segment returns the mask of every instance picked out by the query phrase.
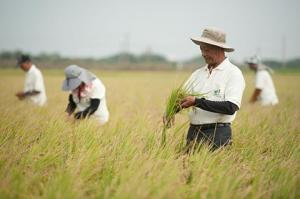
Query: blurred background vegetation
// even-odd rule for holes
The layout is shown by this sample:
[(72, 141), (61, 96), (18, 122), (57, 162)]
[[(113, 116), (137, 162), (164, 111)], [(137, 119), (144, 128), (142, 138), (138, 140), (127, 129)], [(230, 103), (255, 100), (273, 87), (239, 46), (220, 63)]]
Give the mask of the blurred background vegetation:
[[(107, 70), (193, 70), (203, 65), (205, 60), (199, 55), (186, 60), (180, 61), (182, 62), (171, 61), (162, 55), (150, 52), (137, 55), (132, 53), (126, 52), (121, 52), (107, 57), (97, 58), (80, 58), (64, 57), (57, 53), (42, 53), (35, 55), (31, 55), (33, 61), (38, 67), (43, 68), (63, 68), (71, 64), (76, 64), (86, 68), (91, 68)], [(296, 58), (288, 60), (284, 63), (278, 60), (264, 59), (263, 62), (274, 69), (281, 70), (300, 70), (300, 58)], [(26, 52), (22, 52), (20, 49), (15, 51), (4, 51), (0, 52), (0, 68), (16, 68), (16, 57), (23, 53), (30, 54)], [(241, 68), (245, 68), (245, 64), (237, 62), (230, 60)]]

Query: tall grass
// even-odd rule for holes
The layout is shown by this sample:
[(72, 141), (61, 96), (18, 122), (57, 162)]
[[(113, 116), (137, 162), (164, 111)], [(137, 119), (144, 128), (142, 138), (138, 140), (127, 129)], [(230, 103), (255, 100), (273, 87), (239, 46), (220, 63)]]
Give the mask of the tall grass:
[(49, 101), (48, 106), (44, 108), (33, 107), (17, 100), (12, 94), (22, 87), (23, 76), (7, 75), (0, 71), (1, 80), (6, 83), (0, 85), (1, 110), (0, 115), (0, 198), (144, 198), (299, 198), (300, 132), (300, 95), (297, 91), (300, 81), (298, 76), (292, 76), (276, 74), (274, 78), (280, 99), (280, 104), (273, 108), (247, 104), (252, 88), (250, 78), (246, 78), (248, 85), (242, 106), (233, 125), (233, 145), (224, 149), (212, 152), (205, 146), (201, 147), (198, 152), (188, 156), (181, 153), (184, 147), (187, 128), (181, 126), (187, 119), (185, 114), (176, 116), (176, 124), (171, 128), (164, 148), (160, 148), (162, 120), (161, 115), (165, 110), (165, 102), (174, 79), (183, 79), (186, 74), (168, 73), (117, 73), (104, 72), (98, 73), (107, 86), (109, 107), (111, 115), (111, 119), (107, 126), (99, 127), (94, 121), (89, 120), (74, 124), (65, 121), (63, 113), (67, 102), (67, 94), (59, 91), (63, 76), (49, 75), (45, 76)]

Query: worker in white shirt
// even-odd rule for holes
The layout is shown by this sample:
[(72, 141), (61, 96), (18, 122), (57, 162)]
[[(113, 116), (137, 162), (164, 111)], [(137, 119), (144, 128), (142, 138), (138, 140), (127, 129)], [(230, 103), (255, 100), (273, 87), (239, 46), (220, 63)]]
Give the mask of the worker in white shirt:
[(31, 58), (27, 55), (21, 55), (17, 60), (18, 67), (19, 65), (21, 69), (26, 72), (25, 83), (23, 91), (17, 92), (16, 95), (20, 100), (28, 99), (29, 100), (34, 104), (41, 106), (45, 105), (47, 100), (44, 82), (42, 74), (38, 68), (32, 63)]
[(199, 46), (206, 65), (195, 71), (190, 77), (186, 83), (193, 93), (206, 93), (205, 97), (199, 98), (192, 96), (186, 97), (181, 103), (181, 108), (192, 108), (189, 114), (190, 121), (190, 125), (187, 136), (187, 146), (194, 146), (195, 143), (205, 142), (209, 144), (213, 150), (230, 144), (232, 136), (231, 124), (235, 118), (236, 112), (240, 109), (243, 92), (245, 87), (245, 83), (243, 75), (239, 68), (230, 62), (228, 58), (225, 56), (225, 52), (231, 52), (235, 49), (226, 45), (225, 40), (226, 36), (224, 32), (215, 28), (205, 28), (200, 38), (190, 38), (194, 43)]
[(250, 99), (250, 103), (253, 103), (258, 102), (262, 105), (265, 106), (272, 105), (276, 105), (279, 101), (277, 96), (276, 93), (273, 81), (271, 76), (270, 73), (273, 73), (272, 69), (265, 65), (261, 63), (261, 59), (257, 56), (253, 56), (246, 61), (248, 65), (251, 70), (255, 71), (256, 75), (255, 76), (255, 89)]
[[(106, 91), (105, 87), (100, 79), (90, 72), (85, 69), (80, 67), (76, 65), (69, 65), (65, 70), (65, 76), (66, 78), (63, 83), (62, 90), (71, 92), (68, 99), (68, 103), (66, 111), (69, 117), (73, 114), (75, 119), (83, 119), (91, 117), (97, 119), (100, 125), (105, 124), (109, 119), (109, 112), (107, 108), (106, 99)], [(74, 113), (74, 112), (78, 108), (78, 112)]]

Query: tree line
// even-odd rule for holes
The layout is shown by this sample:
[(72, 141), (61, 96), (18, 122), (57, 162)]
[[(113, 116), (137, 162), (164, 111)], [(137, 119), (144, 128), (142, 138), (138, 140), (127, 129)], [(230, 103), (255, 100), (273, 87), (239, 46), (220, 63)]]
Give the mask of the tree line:
[[(205, 62), (201, 56), (196, 56), (184, 61), (180, 62), (170, 61), (165, 57), (161, 55), (153, 53), (145, 53), (140, 55), (136, 55), (131, 53), (126, 52), (122, 52), (117, 54), (102, 58), (76, 58), (64, 57), (56, 53), (41, 53), (37, 55), (31, 55), (32, 59), (39, 67), (44, 68), (63, 68), (71, 64), (76, 64), (84, 67), (91, 68), (95, 68), (113, 70), (173, 70), (194, 69), (204, 64)], [(16, 67), (16, 58), (22, 54), (30, 54), (19, 50), (15, 51), (4, 51), (0, 52), (0, 68), (9, 68)], [(276, 60), (263, 60), (263, 63), (275, 69), (300, 69), (300, 58), (288, 60), (284, 63)], [(244, 69), (245, 63), (234, 63)]]

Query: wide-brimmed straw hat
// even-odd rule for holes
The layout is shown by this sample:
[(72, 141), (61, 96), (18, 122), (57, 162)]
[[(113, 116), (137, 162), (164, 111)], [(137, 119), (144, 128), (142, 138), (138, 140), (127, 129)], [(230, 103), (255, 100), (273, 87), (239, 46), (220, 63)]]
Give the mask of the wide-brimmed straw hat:
[(66, 79), (64, 81), (62, 86), (62, 90), (66, 91), (70, 91), (76, 89), (82, 82), (87, 83), (88, 83), (95, 79), (96, 78), (95, 75), (94, 75), (85, 69), (80, 67), (76, 65), (69, 65), (65, 70), (65, 75)]
[(226, 44), (226, 34), (222, 31), (215, 28), (207, 28), (203, 30), (201, 37), (194, 37), (190, 39), (197, 45), (200, 45), (200, 43), (204, 43), (212, 45), (217, 46), (224, 49), (224, 51), (229, 52), (235, 51), (233, 50), (235, 49), (227, 45)]

